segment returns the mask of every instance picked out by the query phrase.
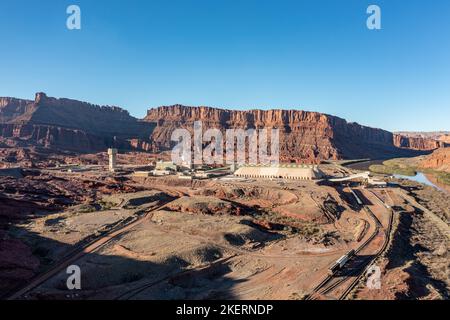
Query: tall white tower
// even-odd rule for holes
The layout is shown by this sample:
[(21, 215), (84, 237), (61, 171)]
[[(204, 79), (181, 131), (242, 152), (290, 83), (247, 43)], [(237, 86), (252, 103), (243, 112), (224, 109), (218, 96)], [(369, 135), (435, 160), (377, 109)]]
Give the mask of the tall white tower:
[(108, 150), (109, 160), (109, 170), (113, 172), (116, 168), (116, 163), (117, 149), (113, 148), (109, 148)]

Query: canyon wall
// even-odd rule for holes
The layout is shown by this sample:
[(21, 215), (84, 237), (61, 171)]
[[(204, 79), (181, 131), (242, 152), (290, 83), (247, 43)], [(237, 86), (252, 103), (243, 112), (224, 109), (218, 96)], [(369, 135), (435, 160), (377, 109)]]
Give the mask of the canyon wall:
[(34, 101), (11, 98), (0, 98), (0, 137), (12, 140), (18, 145), (37, 145), (81, 152), (89, 152), (100, 151), (112, 146), (119, 148), (134, 149), (132, 142), (137, 139), (145, 146), (153, 129), (153, 125), (139, 120), (129, 115), (128, 111), (118, 107), (100, 106), (69, 99), (59, 99), (48, 97), (43, 93), (37, 93)]
[(319, 113), (296, 110), (254, 110), (244, 111), (230, 110), (207, 107), (188, 107), (180, 105), (166, 106), (150, 109), (142, 121), (131, 116), (126, 110), (113, 106), (99, 106), (75, 100), (49, 97), (43, 93), (37, 93), (34, 100), (28, 100), (12, 98), (0, 98), (0, 138), (8, 141), (0, 141), (1, 145), (18, 146), (35, 145), (79, 152), (91, 152), (102, 151), (112, 146), (122, 149), (156, 152), (169, 150), (176, 144), (171, 141), (172, 132), (178, 128), (185, 128), (192, 132), (195, 121), (202, 121), (203, 129), (216, 128), (225, 133), (226, 129), (267, 129), (276, 128), (280, 129), (280, 148), (281, 162), (318, 162), (325, 159), (385, 158), (403, 156), (414, 156), (423, 151), (429, 151), (443, 146), (444, 142), (422, 137), (408, 137), (383, 130), (364, 126), (333, 116)]
[(33, 101), (29, 100), (19, 99), (7, 97), (0, 97), (0, 123), (8, 122), (25, 113), (29, 110), (27, 109), (30, 108)]
[(429, 149), (433, 149), (437, 146), (438, 147), (445, 147), (450, 146), (450, 131), (436, 131), (434, 132), (396, 132), (395, 134), (398, 136), (402, 136), (401, 138), (399, 137), (397, 142), (399, 145), (401, 144), (415, 148), (425, 147)]
[(194, 122), (202, 120), (203, 130), (210, 128), (218, 128), (224, 133), (226, 129), (235, 128), (247, 129), (254, 128), (278, 128), (280, 132), (280, 152), (282, 161), (317, 162), (324, 159), (363, 158), (384, 158), (392, 156), (406, 156), (418, 154), (410, 150), (399, 148), (394, 145), (394, 135), (387, 131), (363, 126), (356, 123), (350, 123), (343, 119), (325, 114), (295, 110), (259, 110), (241, 111), (220, 109), (208, 107), (188, 107), (180, 105), (156, 107), (149, 110), (144, 120), (155, 123), (156, 127), (153, 132), (151, 138), (158, 148), (163, 150), (171, 148), (175, 144), (170, 141), (172, 132), (177, 128), (185, 128), (192, 132)]
[(446, 142), (438, 140), (432, 138), (428, 138), (420, 136), (407, 136), (399, 134), (394, 134), (394, 143), (396, 147), (417, 150), (433, 150), (439, 148), (446, 147)]

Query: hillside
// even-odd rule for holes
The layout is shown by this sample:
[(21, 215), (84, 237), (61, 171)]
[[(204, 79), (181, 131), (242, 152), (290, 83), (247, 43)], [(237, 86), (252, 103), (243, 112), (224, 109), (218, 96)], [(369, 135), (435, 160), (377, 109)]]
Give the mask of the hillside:
[(431, 169), (439, 171), (443, 171), (449, 173), (450, 173), (450, 147), (446, 147), (448, 148), (443, 148), (436, 150), (431, 154), (423, 158), (423, 159), (420, 163), (420, 167), (428, 169)]

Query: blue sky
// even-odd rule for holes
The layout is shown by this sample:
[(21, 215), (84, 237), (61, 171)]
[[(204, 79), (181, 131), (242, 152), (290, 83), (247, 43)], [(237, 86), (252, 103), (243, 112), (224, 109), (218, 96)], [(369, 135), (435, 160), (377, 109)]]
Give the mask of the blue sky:
[[(308, 0), (277, 1), (253, 0), (94, 0), (0, 0), (0, 96), (32, 98), (37, 91), (43, 91), (51, 96), (72, 98), (99, 104), (119, 105), (129, 110), (132, 115), (142, 118), (149, 107), (179, 103), (187, 105), (205, 105), (237, 109), (262, 108), (281, 108), (317, 111), (335, 115), (366, 125), (392, 130), (450, 130), (450, 0), (388, 0)], [(382, 12), (382, 30), (372, 31), (366, 28), (366, 9), (370, 3), (380, 5)], [(82, 15), (82, 29), (70, 31), (66, 27), (66, 7), (71, 4), (80, 5)]]

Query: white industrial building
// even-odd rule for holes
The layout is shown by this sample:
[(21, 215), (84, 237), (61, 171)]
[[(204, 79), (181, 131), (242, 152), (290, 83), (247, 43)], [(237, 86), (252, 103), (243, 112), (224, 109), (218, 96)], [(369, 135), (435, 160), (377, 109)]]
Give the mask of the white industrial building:
[(235, 176), (249, 178), (264, 178), (273, 179), (280, 178), (284, 179), (301, 180), (312, 180), (321, 179), (323, 176), (323, 174), (317, 165), (307, 165), (285, 164), (281, 164), (277, 165), (245, 165), (236, 170), (234, 174)]

